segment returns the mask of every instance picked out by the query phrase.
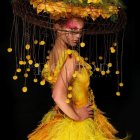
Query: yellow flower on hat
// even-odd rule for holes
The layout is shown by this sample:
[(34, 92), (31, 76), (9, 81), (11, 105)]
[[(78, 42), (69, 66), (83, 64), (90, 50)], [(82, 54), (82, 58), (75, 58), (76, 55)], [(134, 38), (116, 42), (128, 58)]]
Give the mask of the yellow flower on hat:
[(88, 0), (87, 3), (94, 3), (95, 4), (102, 3), (102, 0)]

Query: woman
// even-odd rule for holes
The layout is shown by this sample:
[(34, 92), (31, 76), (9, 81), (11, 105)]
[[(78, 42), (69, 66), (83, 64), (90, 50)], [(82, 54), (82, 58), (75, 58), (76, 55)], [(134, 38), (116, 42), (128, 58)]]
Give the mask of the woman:
[(84, 60), (81, 56), (79, 56), (78, 52), (74, 51), (73, 48), (76, 47), (78, 42), (79, 42), (84, 25), (84, 21), (80, 18), (70, 18), (65, 23), (59, 22), (54, 25), (54, 29), (56, 30), (56, 38), (54, 46), (49, 55), (49, 59), (44, 66), (42, 72), (42, 76), (44, 80), (49, 82), (52, 86), (52, 98), (57, 105), (47, 113), (43, 118), (39, 125), (32, 133), (28, 135), (28, 140), (115, 140), (120, 139), (114, 136), (118, 132), (109, 122), (100, 110), (96, 106), (94, 102), (94, 98), (92, 90), (89, 86), (91, 73), (91, 66), (87, 63)]

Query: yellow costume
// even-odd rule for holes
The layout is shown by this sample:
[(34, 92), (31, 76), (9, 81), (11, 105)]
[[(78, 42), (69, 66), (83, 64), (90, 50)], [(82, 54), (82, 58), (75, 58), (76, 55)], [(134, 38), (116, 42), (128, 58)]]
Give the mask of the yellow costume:
[(100, 110), (99, 110), (95, 104), (94, 100), (94, 96), (92, 91), (89, 86), (90, 81), (90, 77), (92, 74), (91, 70), (91, 66), (87, 63), (84, 60), (81, 56), (79, 56), (77, 52), (73, 50), (65, 50), (58, 61), (53, 74), (50, 73), (50, 67), (48, 62), (45, 64), (42, 73), (42, 75), (45, 79), (47, 81), (53, 86), (54, 85), (56, 81), (61, 68), (65, 62), (66, 58), (70, 55), (74, 55), (79, 62), (82, 67), (80, 72), (76, 70), (72, 78), (70, 94), (72, 94), (72, 98), (69, 99), (77, 106), (75, 107), (81, 107), (89, 103), (93, 104), (94, 115), (93, 118), (89, 118), (83, 121), (75, 121), (70, 118), (67, 116), (56, 106), (50, 110), (47, 114), (45, 114), (41, 122), (37, 128), (30, 134), (28, 135), (28, 139), (31, 140), (118, 140), (120, 139), (114, 136), (117, 132), (117, 131), (110, 123)]

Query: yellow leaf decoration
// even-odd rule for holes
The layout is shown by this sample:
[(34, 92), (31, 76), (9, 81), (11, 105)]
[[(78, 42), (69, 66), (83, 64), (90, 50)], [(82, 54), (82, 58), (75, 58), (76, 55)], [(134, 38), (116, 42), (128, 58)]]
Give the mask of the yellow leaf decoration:
[(113, 14), (117, 14), (119, 10), (120, 7), (116, 4), (116, 0), (114, 0), (114, 4), (110, 2), (111, 3), (109, 3), (104, 0), (88, 0), (86, 1), (86, 5), (84, 5), (85, 1), (81, 0), (78, 0), (79, 5), (75, 5), (71, 2), (72, 4), (69, 3), (65, 1), (61, 0), (57, 1), (45, 0), (30, 0), (30, 4), (35, 8), (38, 14), (41, 12), (45, 12), (50, 14), (51, 18), (56, 19), (56, 20), (62, 17), (65, 18), (67, 18), (71, 16), (78, 16), (84, 18), (88, 17), (89, 16), (94, 20), (95, 20), (100, 16), (105, 19), (108, 18), (110, 18)]

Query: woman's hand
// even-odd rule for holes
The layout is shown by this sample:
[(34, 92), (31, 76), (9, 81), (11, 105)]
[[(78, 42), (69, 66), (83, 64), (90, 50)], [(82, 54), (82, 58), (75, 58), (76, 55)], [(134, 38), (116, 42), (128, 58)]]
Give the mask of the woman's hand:
[(79, 121), (85, 120), (85, 119), (89, 118), (93, 118), (93, 110), (90, 106), (92, 105), (88, 105), (84, 106), (80, 108), (76, 108), (74, 107), (75, 112), (77, 113), (80, 119)]

